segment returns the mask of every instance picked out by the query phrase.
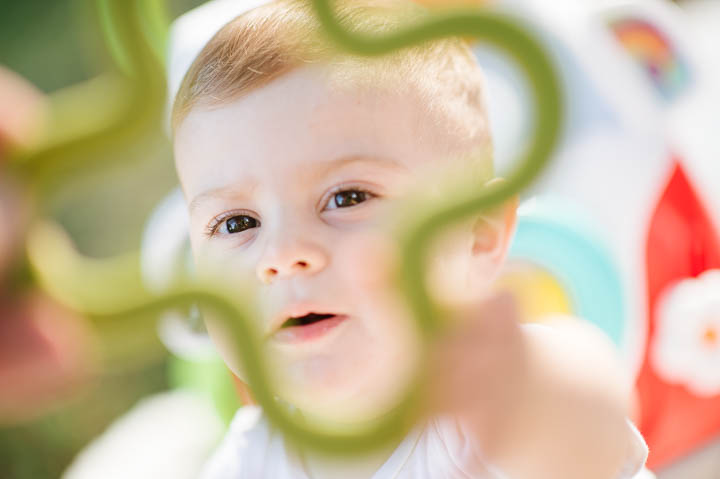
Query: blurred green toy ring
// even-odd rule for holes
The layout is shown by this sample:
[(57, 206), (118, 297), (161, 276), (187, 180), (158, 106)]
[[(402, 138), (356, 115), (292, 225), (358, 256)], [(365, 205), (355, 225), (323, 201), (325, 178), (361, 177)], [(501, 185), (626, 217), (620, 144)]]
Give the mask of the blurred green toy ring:
[[(428, 344), (438, 329), (438, 308), (429, 297), (424, 280), (425, 254), (432, 240), (448, 227), (480, 211), (498, 205), (529, 185), (547, 164), (558, 141), (562, 123), (563, 101), (559, 81), (551, 60), (538, 41), (514, 19), (503, 13), (468, 9), (435, 14), (418, 24), (379, 37), (351, 31), (339, 22), (328, 0), (312, 0), (313, 7), (329, 36), (343, 48), (355, 54), (373, 56), (447, 36), (473, 37), (500, 50), (513, 59), (527, 80), (533, 102), (533, 132), (524, 152), (505, 181), (472, 188), (458, 188), (441, 200), (430, 205), (428, 209), (416, 208), (409, 219), (405, 218), (397, 233), (401, 256), (396, 279)], [(134, 296), (123, 301), (118, 298), (105, 304), (103, 315), (122, 316), (197, 304), (222, 321), (229, 331), (240, 354), (251, 389), (271, 424), (282, 430), (287, 438), (307, 446), (333, 453), (357, 453), (373, 449), (405, 436), (418, 418), (422, 367), (404, 399), (389, 413), (376, 422), (354, 430), (332, 426), (308, 420), (290, 410), (278, 401), (271, 385), (268, 362), (262, 360), (263, 349), (260, 338), (253, 328), (251, 302), (238, 301), (236, 290), (231, 297), (220, 289), (198, 284), (159, 299)], [(136, 49), (143, 48), (142, 56), (151, 59), (153, 48), (138, 41), (125, 43), (118, 41), (112, 46), (119, 62), (128, 69)], [(50, 254), (52, 248), (44, 246), (29, 254), (37, 271), (50, 268), (38, 257)], [(133, 288), (118, 288), (107, 282), (104, 291), (120, 296)], [(131, 9), (132, 2), (115, 4), (117, 9)], [(55, 276), (53, 286), (58, 290), (66, 285)], [(74, 281), (87, 285), (93, 281), (85, 277)], [(244, 298), (253, 298), (251, 289), (244, 292)], [(120, 18), (130, 19), (130, 14)]]

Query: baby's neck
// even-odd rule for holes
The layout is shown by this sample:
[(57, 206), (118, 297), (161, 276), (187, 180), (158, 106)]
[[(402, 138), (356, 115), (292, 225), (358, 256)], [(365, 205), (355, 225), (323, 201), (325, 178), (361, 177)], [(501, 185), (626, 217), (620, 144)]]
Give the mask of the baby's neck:
[(336, 479), (341, 477), (344, 479), (370, 479), (382, 466), (390, 457), (398, 445), (392, 444), (370, 453), (357, 456), (341, 457), (328, 456), (319, 454), (311, 451), (301, 451), (300, 454), (304, 462), (306, 470), (312, 479)]

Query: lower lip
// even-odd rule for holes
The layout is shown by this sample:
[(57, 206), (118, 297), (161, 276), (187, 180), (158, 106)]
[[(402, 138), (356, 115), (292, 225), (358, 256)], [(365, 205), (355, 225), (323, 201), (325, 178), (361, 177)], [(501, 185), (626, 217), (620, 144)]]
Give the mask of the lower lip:
[(327, 319), (303, 326), (294, 326), (283, 328), (277, 331), (273, 336), (276, 341), (283, 343), (302, 343), (315, 340), (325, 336), (342, 323), (346, 321), (349, 317), (342, 315), (338, 315)]

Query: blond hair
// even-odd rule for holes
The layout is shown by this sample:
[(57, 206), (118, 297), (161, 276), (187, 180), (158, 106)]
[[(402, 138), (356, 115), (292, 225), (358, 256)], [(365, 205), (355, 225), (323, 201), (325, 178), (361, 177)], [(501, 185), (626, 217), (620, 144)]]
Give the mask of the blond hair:
[[(430, 112), (439, 113), (446, 121), (437, 123), (463, 139), (487, 148), (490, 140), (486, 116), (482, 73), (466, 42), (458, 38), (438, 40), (376, 58), (357, 57), (337, 50), (323, 32), (308, 0), (276, 0), (239, 16), (227, 24), (208, 42), (190, 67), (181, 84), (172, 108), (172, 126), (174, 130), (196, 105), (211, 108), (235, 100), (302, 66), (320, 63), (330, 65), (329, 70), (339, 85), (362, 84), (376, 88), (394, 88), (399, 92), (406, 92), (411, 84), (419, 94)], [(427, 10), (405, 0), (335, 0), (332, 5), (340, 21), (353, 30), (381, 34), (393, 31), (404, 24), (422, 19)]]

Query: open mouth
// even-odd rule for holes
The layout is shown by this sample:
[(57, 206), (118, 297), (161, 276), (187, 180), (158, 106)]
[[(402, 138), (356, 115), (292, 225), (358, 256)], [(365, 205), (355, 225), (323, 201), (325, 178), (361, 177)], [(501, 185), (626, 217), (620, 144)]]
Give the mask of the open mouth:
[(273, 336), (277, 341), (287, 343), (294, 343), (310, 341), (324, 336), (347, 319), (347, 316), (328, 313), (318, 313), (312, 312), (302, 316), (292, 317), (285, 320)]
[(309, 325), (335, 317), (337, 315), (331, 314), (326, 314), (310, 313), (303, 316), (290, 318), (282, 324), (281, 328), (286, 328), (300, 326), (305, 326)]

